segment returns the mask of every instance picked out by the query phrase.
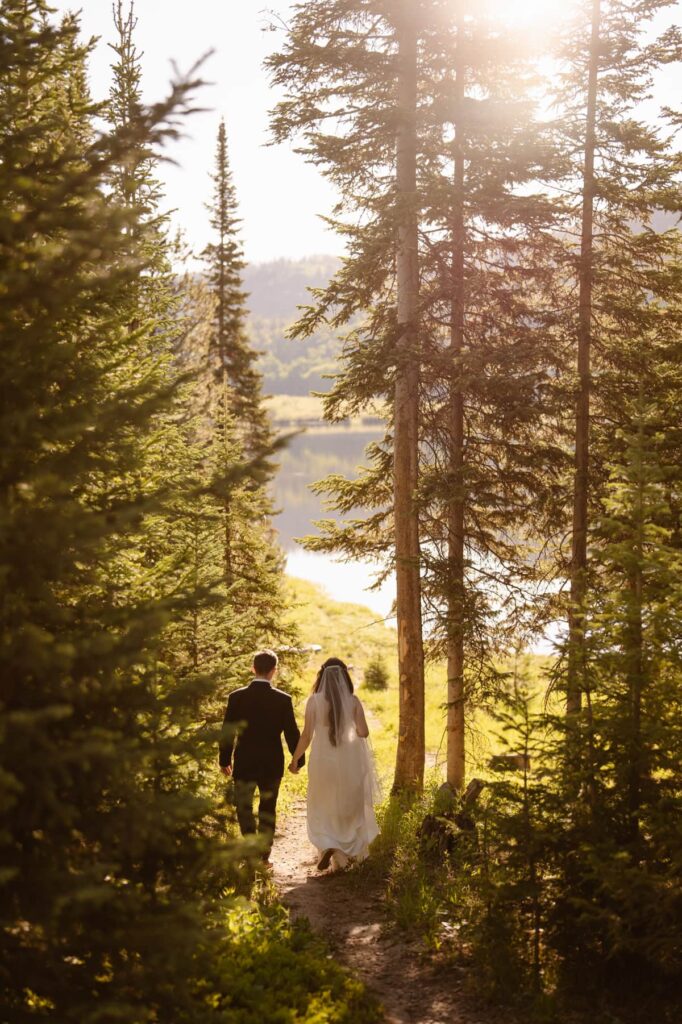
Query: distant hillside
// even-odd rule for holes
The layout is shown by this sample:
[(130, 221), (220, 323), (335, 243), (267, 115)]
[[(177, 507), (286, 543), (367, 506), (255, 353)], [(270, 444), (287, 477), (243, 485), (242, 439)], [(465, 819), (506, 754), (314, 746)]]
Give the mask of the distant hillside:
[(249, 323), (252, 343), (257, 350), (262, 352), (260, 368), (264, 375), (264, 390), (270, 394), (306, 395), (312, 390), (327, 390), (330, 384), (323, 376), (334, 371), (340, 346), (337, 338), (329, 331), (322, 331), (305, 341), (290, 341), (285, 338), (286, 330), (298, 317), (298, 306), (310, 303), (309, 287), (318, 287), (326, 284), (338, 266), (338, 259), (330, 256), (315, 256), (301, 260), (280, 260), (249, 266), (245, 272), (245, 289), (249, 292), (248, 305), (251, 313)]
[[(299, 260), (282, 259), (250, 266), (245, 270), (245, 288), (249, 293), (250, 325), (252, 344), (263, 353), (260, 364), (266, 394), (300, 396), (308, 395), (310, 391), (327, 391), (331, 384), (325, 377), (336, 369), (340, 345), (338, 338), (329, 330), (322, 330), (306, 341), (290, 341), (285, 338), (286, 329), (298, 318), (298, 307), (308, 304), (311, 298), (308, 289), (325, 285), (338, 267), (338, 258), (327, 255), (318, 255)], [(664, 231), (679, 223), (679, 215), (658, 211), (653, 214), (650, 224), (656, 231)]]
[(298, 260), (280, 259), (263, 263), (249, 265), (244, 272), (244, 285), (249, 294), (249, 308), (256, 317), (295, 317), (297, 306), (308, 303), (310, 299), (308, 288), (325, 285), (337, 268), (339, 263), (338, 258), (327, 255), (317, 255)]

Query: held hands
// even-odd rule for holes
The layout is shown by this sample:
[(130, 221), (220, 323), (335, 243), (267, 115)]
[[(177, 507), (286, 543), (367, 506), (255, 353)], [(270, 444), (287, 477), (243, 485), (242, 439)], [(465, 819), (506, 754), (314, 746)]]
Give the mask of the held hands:
[[(293, 774), (297, 774), (300, 770), (300, 765), (297, 760), (292, 760), (290, 764), (289, 763), (288, 770)], [(232, 767), (228, 765), (229, 766), (221, 766), (220, 769), (221, 773), (227, 777), (232, 777)]]

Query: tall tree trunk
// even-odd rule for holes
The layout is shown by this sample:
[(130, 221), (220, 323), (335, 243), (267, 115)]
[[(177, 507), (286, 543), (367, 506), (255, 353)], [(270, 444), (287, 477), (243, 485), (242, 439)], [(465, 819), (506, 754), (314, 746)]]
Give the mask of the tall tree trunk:
[(594, 168), (596, 111), (600, 37), (600, 0), (593, 0), (587, 100), (582, 203), (581, 242), (579, 272), (579, 310), (577, 367), (579, 380), (576, 404), (575, 439), (575, 464), (573, 510), (572, 551), (570, 572), (569, 649), (567, 695), (567, 713), (573, 715), (580, 711), (585, 654), (584, 642), (587, 557), (590, 409), (591, 372), (590, 359), (592, 323), (593, 251), (593, 224), (595, 181)]
[(640, 816), (642, 797), (642, 789), (645, 773), (645, 749), (642, 736), (642, 705), (643, 693), (646, 682), (646, 670), (644, 649), (643, 599), (644, 527), (645, 515), (645, 441), (643, 415), (644, 398), (643, 386), (640, 382), (640, 393), (637, 456), (637, 480), (635, 556), (628, 572), (628, 608), (626, 632), (630, 717), (629, 730), (630, 748), (628, 760), (628, 805), (631, 842), (636, 845), (640, 837)]
[(631, 841), (636, 844), (640, 837), (640, 814), (642, 798), (642, 788), (645, 774), (644, 753), (644, 746), (642, 738), (642, 700), (645, 681), (645, 671), (642, 610), (642, 593), (643, 585), (641, 564), (637, 564), (630, 574), (628, 582), (631, 606), (628, 617), (629, 668), (630, 738), (630, 745), (628, 773), (628, 791), (629, 829)]
[[(232, 510), (229, 492), (227, 490), (223, 501), (224, 531), (224, 571), (226, 586), (231, 587), (234, 581), (233, 560)], [(226, 473), (231, 456), (230, 445), (230, 430), (231, 418), (229, 394), (229, 385), (226, 366), (222, 367), (222, 405), (223, 419), (222, 432), (223, 454), (222, 473)]]
[(199, 583), (200, 539), (200, 531), (199, 516), (195, 513), (192, 517), (193, 576), (193, 592), (191, 630), (189, 647), (192, 667), (195, 673), (199, 671), (199, 629), (200, 615), (198, 603)]
[(394, 400), (394, 504), (399, 674), (399, 729), (394, 790), (420, 790), (423, 785), (425, 749), (424, 700), (424, 667), (421, 608), (419, 526), (415, 505), (418, 477), (419, 297), (418, 238), (416, 186), (417, 32), (414, 0), (398, 0), (397, 35), (399, 47), (397, 148), (396, 184), (398, 219), (397, 275), (397, 317), (398, 321), (397, 364)]
[(453, 198), (451, 235), (452, 241), (450, 355), (450, 427), (449, 431), (451, 494), (448, 516), (448, 550), (449, 572), (447, 666), (448, 679), (447, 704), (447, 781), (457, 791), (463, 789), (465, 778), (464, 634), (464, 401), (462, 376), (464, 339), (464, 157), (462, 133), (462, 113), (464, 93), (464, 74), (462, 54), (463, 17), (461, 2), (457, 11), (456, 28), (457, 32), (454, 103), (455, 128)]

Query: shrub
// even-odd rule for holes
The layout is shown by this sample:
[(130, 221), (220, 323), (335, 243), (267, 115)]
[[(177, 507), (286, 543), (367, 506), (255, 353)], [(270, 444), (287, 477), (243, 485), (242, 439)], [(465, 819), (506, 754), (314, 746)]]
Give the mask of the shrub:
[[(291, 923), (287, 912), (277, 902), (268, 905), (245, 904), (240, 912), (230, 911), (228, 922), (230, 932), (224, 954), (219, 959), (217, 984), (210, 985), (212, 1002), (219, 998), (220, 1020), (230, 1024), (262, 1024), (266, 1021), (278, 1024), (376, 1024), (384, 1018), (378, 1005), (367, 993), (362, 983), (354, 979), (331, 958), (326, 943), (312, 932), (306, 919)], [(216, 990), (223, 993), (222, 998), (216, 996)]]
[(389, 672), (384, 660), (381, 656), (375, 655), (368, 664), (364, 674), (364, 683), (367, 689), (377, 691), (387, 689), (389, 684)]

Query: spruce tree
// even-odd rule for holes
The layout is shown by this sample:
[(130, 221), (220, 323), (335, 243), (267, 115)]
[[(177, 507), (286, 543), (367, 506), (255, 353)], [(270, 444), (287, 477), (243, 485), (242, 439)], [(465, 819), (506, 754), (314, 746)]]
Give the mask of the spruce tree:
[[(569, 322), (575, 348), (574, 478), (572, 492), (572, 549), (568, 572), (570, 583), (568, 622), (566, 688), (568, 713), (578, 713), (586, 685), (585, 606), (591, 581), (589, 520), (599, 508), (605, 477), (600, 437), (604, 438), (606, 458), (610, 441), (602, 428), (621, 401), (617, 390), (608, 389), (612, 369), (618, 362), (621, 339), (635, 330), (643, 295), (656, 292), (657, 265), (670, 253), (670, 234), (656, 232), (651, 223), (656, 211), (676, 209), (675, 154), (664, 128), (650, 127), (637, 112), (659, 67), (680, 58), (679, 34), (672, 29), (649, 43), (642, 38), (650, 19), (670, 5), (666, 0), (593, 0), (579, 7), (561, 44), (558, 97), (561, 115), (557, 122), (562, 144), (571, 161), (571, 176), (564, 182), (569, 214), (565, 227), (566, 237), (576, 239), (567, 248), (567, 267), (578, 287)], [(594, 389), (594, 379), (600, 380), (599, 393)]]
[[(301, 132), (304, 151), (329, 174), (342, 193), (336, 225), (348, 238), (349, 252), (342, 268), (300, 322), (298, 333), (308, 332), (324, 320), (339, 328), (358, 312), (366, 318), (346, 339), (341, 373), (325, 403), (329, 418), (340, 418), (386, 398), (400, 373), (393, 271), (397, 271), (395, 240), (403, 210), (416, 203), (421, 294), (418, 309), (419, 343), (411, 348), (412, 395), (418, 399), (419, 481), (411, 509), (421, 535), (420, 570), (434, 653), (449, 653), (449, 779), (457, 789), (463, 783), (465, 655), (470, 695), (491, 695), (498, 680), (497, 660), (530, 613), (538, 552), (558, 526), (562, 453), (549, 425), (553, 416), (551, 383), (558, 365), (545, 331), (558, 246), (550, 230), (555, 219), (551, 204), (532, 184), (552, 174), (556, 156), (550, 141), (530, 118), (522, 47), (517, 40), (501, 42), (497, 28), (465, 4), (451, 12), (434, 3), (419, 5), (418, 30), (415, 198), (403, 201), (386, 169), (394, 167), (390, 129), (401, 68), (392, 27), (397, 8), (332, 5), (298, 13), (287, 48), (271, 63), (291, 97), (277, 108), (276, 137)], [(398, 436), (397, 405), (389, 420), (385, 440), (367, 450), (372, 466), (354, 482), (333, 476), (325, 486), (338, 510), (347, 514), (357, 507), (368, 513), (339, 527), (329, 522), (311, 547), (384, 560), (387, 570), (398, 565), (394, 533), (398, 505), (386, 486), (392, 458), (405, 458), (408, 447)], [(335, 119), (343, 131), (330, 134), (325, 125)], [(332, 32), (335, 44), (331, 51), (323, 44)], [(352, 100), (352, 113), (344, 113), (343, 102)]]
[(417, 168), (418, 34), (417, 7), (409, 0), (399, 0), (389, 26), (394, 28), (397, 47), (395, 117), (396, 124), (395, 211), (397, 242), (395, 255), (396, 295), (395, 384), (393, 407), (393, 446), (394, 533), (399, 680), (400, 684), (399, 735), (394, 784), (396, 791), (419, 789), (423, 786), (425, 748), (424, 689), (419, 518), (415, 507), (419, 470), (419, 417), (420, 341), (418, 212), (417, 203)]
[(257, 609), (273, 628), (272, 637), (281, 632), (274, 624), (283, 603), (280, 585), (281, 564), (270, 523), (273, 505), (266, 489), (273, 466), (267, 459), (273, 454), (271, 429), (261, 390), (261, 375), (255, 367), (256, 354), (250, 346), (245, 323), (247, 314), (241, 274), (245, 265), (238, 233), (237, 199), (229, 165), (225, 123), (221, 121), (218, 132), (213, 202), (209, 209), (217, 240), (206, 247), (203, 254), (208, 270), (206, 284), (211, 296), (212, 314), (209, 347), (203, 372), (209, 388), (209, 415), (213, 424), (213, 436), (207, 439), (206, 460), (214, 472), (225, 475), (236, 462), (252, 459), (258, 463), (258, 470), (239, 487), (225, 489), (222, 504), (222, 562), (225, 585), (231, 592), (232, 603), (247, 617)]
[[(586, 636), (587, 721), (580, 768), (569, 753), (563, 798), (572, 811), (565, 829), (562, 856), (557, 857), (558, 903), (549, 940), (561, 952), (561, 982), (568, 990), (586, 975), (591, 979), (585, 996), (638, 1004), (645, 990), (651, 1003), (675, 999), (675, 987), (679, 974), (679, 897), (682, 860), (680, 856), (679, 759), (682, 742), (679, 726), (682, 680), (679, 662), (680, 623), (677, 597), (680, 556), (679, 529), (680, 432), (667, 400), (680, 389), (678, 344), (664, 327), (655, 342), (651, 334), (637, 341), (642, 383), (629, 394), (623, 391), (620, 427), (601, 510), (593, 522), (593, 556), (600, 585), (588, 594)], [(573, 807), (578, 783), (588, 799), (589, 815)], [(575, 728), (566, 723), (571, 739)]]
[(499, 682), (495, 665), (528, 632), (536, 604), (539, 554), (559, 522), (557, 484), (563, 457), (552, 431), (554, 412), (550, 384), (558, 363), (545, 337), (550, 320), (552, 271), (558, 248), (552, 232), (557, 217), (541, 185), (562, 165), (544, 126), (534, 121), (529, 92), (531, 50), (511, 32), (501, 39), (499, 27), (475, 5), (459, 2), (450, 13), (435, 6), (423, 50), (423, 72), (433, 114), (424, 127), (424, 297), (430, 337), (422, 399), (423, 433), (430, 450), (423, 460), (423, 514), (426, 524), (425, 588), (433, 614), (432, 636), (448, 659), (448, 781), (458, 790), (464, 783), (465, 704), (492, 697)]
[[(382, 493), (391, 506), (390, 522), (381, 516), (381, 553), (396, 573), (400, 702), (395, 789), (415, 790), (422, 786), (424, 754), (424, 688), (421, 616), (419, 528), (416, 507), (418, 441), (419, 321), (416, 182), (416, 132), (417, 100), (416, 64), (418, 24), (415, 5), (399, 0), (388, 5), (329, 2), (297, 8), (284, 49), (268, 61), (276, 82), (287, 94), (274, 115), (273, 128), (277, 141), (300, 135), (302, 151), (339, 187), (342, 198), (336, 212), (335, 227), (348, 238), (351, 253), (327, 289), (318, 293), (316, 307), (303, 316), (296, 331), (303, 336), (327, 319), (333, 328), (345, 325), (358, 313), (366, 318), (355, 336), (371, 367), (362, 395), (350, 387), (325, 403), (329, 418), (340, 418), (378, 397), (391, 402), (391, 431), (398, 438), (395, 446), (382, 450)], [(349, 539), (348, 546), (357, 555), (361, 544)], [(351, 360), (349, 344), (342, 357), (347, 365)], [(349, 500), (345, 512), (357, 503)], [(353, 221), (364, 222), (361, 231)]]
[(465, 412), (462, 368), (465, 339), (465, 278), (465, 179), (466, 169), (464, 144), (463, 107), (465, 95), (465, 62), (463, 58), (464, 7), (458, 3), (455, 15), (456, 46), (455, 51), (453, 103), (453, 195), (451, 207), (452, 269), (450, 329), (450, 356), (452, 379), (449, 396), (449, 473), (452, 495), (448, 511), (447, 534), (447, 551), (451, 592), (448, 596), (447, 676), (447, 780), (455, 790), (462, 790), (465, 778), (465, 690), (464, 681), (465, 659), (465, 515), (464, 452)]
[[(376, 1020), (376, 1009), (318, 953), (316, 945), (271, 913), (224, 898), (236, 881), (232, 864), (244, 846), (225, 837), (226, 818), (209, 797), (203, 770), (218, 738), (201, 713), (214, 691), (210, 643), (219, 633), (207, 616), (230, 608), (208, 572), (214, 553), (211, 519), (227, 491), (258, 475), (258, 466), (237, 459), (229, 474), (208, 474), (190, 425), (182, 418), (187, 385), (169, 356), (179, 337), (166, 327), (167, 289), (150, 285), (158, 265), (147, 242), (148, 208), (111, 194), (117, 169), (134, 166), (139, 153), (153, 154), (175, 131), (197, 82), (181, 80), (153, 110), (143, 108), (113, 131), (102, 131), (103, 105), (91, 103), (85, 85), (89, 46), (80, 43), (76, 17), (54, 26), (44, 0), (8, 0), (2, 8), (0, 99), (0, 266), (2, 361), (0, 533), (0, 774), (2, 781), (0, 844), (0, 925), (4, 942), (0, 971), (0, 1017), (6, 1021), (125, 1022), (164, 1020), (216, 1024), (283, 1013), (311, 1022), (322, 1006), (358, 1021)], [(193, 650), (176, 631), (189, 617), (203, 615), (210, 637), (195, 631)], [(263, 948), (282, 968), (275, 987), (264, 968)], [(183, 661), (186, 649), (195, 656), (189, 671)], [(245, 645), (254, 635), (233, 633)], [(194, 557), (181, 547), (189, 537)]]
[[(131, 125), (139, 119), (143, 108), (141, 93), (142, 78), (141, 55), (137, 49), (134, 37), (137, 22), (133, 0), (125, 12), (123, 0), (117, 0), (113, 7), (113, 18), (116, 42), (109, 44), (115, 55), (112, 71), (112, 83), (108, 106), (109, 119), (116, 129)], [(156, 211), (161, 193), (159, 182), (153, 176), (156, 157), (149, 147), (141, 146), (138, 152), (117, 167), (113, 182), (116, 196), (123, 205), (137, 207), (145, 217)]]
[[(63, 106), (74, 69), (79, 77), (88, 50), (76, 41), (77, 21), (53, 27), (45, 3), (21, 1), (3, 7), (3, 75), (0, 93), (3, 275), (2, 333), (6, 341), (3, 363), (2, 544), (3, 775), (6, 780), (2, 839), (3, 1017), (14, 1020), (54, 1017), (64, 1021), (129, 1020), (181, 1012), (190, 1020), (198, 1006), (186, 968), (197, 956), (206, 931), (202, 909), (190, 892), (189, 879), (225, 877), (202, 833), (209, 806), (188, 784), (202, 740), (194, 725), (192, 707), (199, 690), (176, 681), (157, 655), (160, 630), (187, 603), (187, 595), (152, 592), (145, 552), (136, 549), (139, 518), (163, 514), (165, 495), (157, 480), (144, 479), (136, 438), (149, 436), (169, 397), (166, 373), (130, 362), (149, 341), (128, 329), (128, 295), (145, 263), (131, 260), (128, 242), (138, 211), (113, 201), (106, 186), (113, 169), (142, 146), (157, 144), (165, 135), (164, 122), (185, 104), (191, 86), (178, 83), (170, 99), (117, 133), (99, 136), (87, 124), (100, 111), (78, 91), (73, 109)], [(140, 484), (134, 497), (122, 483), (137, 475)]]
[[(214, 374), (210, 371), (215, 298), (204, 277), (187, 268), (176, 276), (175, 286), (178, 317), (175, 357), (183, 373), (192, 381), (183, 397), (188, 415), (186, 460), (199, 489), (195, 500), (179, 514), (180, 548), (186, 554), (185, 575), (189, 572), (198, 595), (209, 586), (212, 596), (207, 608), (189, 612), (177, 626), (184, 652), (182, 662), (214, 677), (215, 691), (208, 714), (222, 721), (225, 695), (245, 678), (253, 650), (263, 646), (290, 647), (296, 643), (295, 628), (285, 623), (284, 562), (270, 519), (271, 503), (267, 493), (274, 447), (267, 447), (259, 454), (247, 460), (230, 406), (219, 401)], [(174, 262), (179, 269), (188, 264), (189, 252), (178, 242)]]
[[(217, 382), (209, 371), (215, 344), (213, 316), (219, 316), (220, 298), (208, 283), (186, 273), (178, 280), (173, 265), (181, 266), (188, 255), (179, 240), (171, 244), (167, 236), (168, 218), (159, 207), (164, 197), (157, 176), (158, 157), (149, 146), (141, 146), (113, 171), (111, 183), (122, 204), (136, 209), (135, 230), (127, 236), (130, 251), (144, 256), (147, 270), (129, 293), (129, 330), (136, 331), (144, 324), (150, 345), (148, 357), (174, 387), (179, 365), (184, 372), (183, 383), (170, 410), (156, 421), (152, 444), (146, 437), (139, 457), (148, 460), (144, 476), (153, 480), (168, 477), (167, 486), (175, 493), (166, 516), (143, 522), (138, 542), (147, 557), (150, 583), (158, 573), (169, 590), (178, 589), (192, 593), (190, 608), (163, 635), (163, 655), (188, 682), (194, 676), (213, 685), (205, 712), (216, 719), (225, 694), (248, 670), (249, 651), (260, 646), (292, 641), (291, 630), (283, 627), (282, 563), (269, 522), (270, 503), (264, 490), (270, 471), (267, 432), (257, 437), (251, 431), (254, 416), (266, 419), (258, 388), (253, 391), (248, 422), (238, 420), (226, 374)], [(124, 129), (135, 122), (143, 108), (141, 56), (135, 45), (136, 20), (132, 3), (125, 14), (120, 0), (114, 10), (114, 26), (119, 39), (112, 47), (116, 57), (109, 111), (113, 126)], [(247, 436), (251, 459), (244, 456)], [(238, 250), (226, 244), (232, 258)]]
[(578, 275), (578, 328), (577, 351), (578, 391), (576, 399), (572, 542), (570, 570), (571, 590), (569, 617), (569, 664), (567, 680), (567, 712), (572, 715), (581, 709), (580, 669), (582, 640), (584, 629), (584, 607), (586, 591), (590, 404), (590, 356), (592, 333), (592, 290), (594, 270), (593, 231), (595, 188), (595, 168), (597, 88), (600, 52), (601, 0), (592, 0), (585, 118), (580, 247)]
[(239, 222), (236, 193), (229, 164), (225, 123), (222, 119), (218, 129), (214, 172), (212, 178), (214, 188), (212, 204), (208, 207), (211, 225), (216, 239), (206, 246), (203, 255), (207, 268), (207, 277), (215, 302), (210, 362), (216, 385), (216, 405), (223, 403), (227, 393), (228, 404), (225, 416), (231, 415), (236, 423), (246, 451), (250, 453), (261, 451), (271, 440), (271, 431), (261, 392), (262, 376), (256, 368), (256, 354), (250, 346), (246, 326), (246, 294), (243, 289), (242, 274), (245, 264), (239, 234)]

